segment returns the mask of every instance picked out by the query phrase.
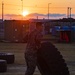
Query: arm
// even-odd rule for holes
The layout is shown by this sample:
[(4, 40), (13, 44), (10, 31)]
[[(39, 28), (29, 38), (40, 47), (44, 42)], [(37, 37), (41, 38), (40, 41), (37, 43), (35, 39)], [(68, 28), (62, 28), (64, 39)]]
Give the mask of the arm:
[(39, 48), (40, 48), (42, 39), (42, 36), (43, 38), (42, 34), (37, 34), (36, 39), (36, 47)]

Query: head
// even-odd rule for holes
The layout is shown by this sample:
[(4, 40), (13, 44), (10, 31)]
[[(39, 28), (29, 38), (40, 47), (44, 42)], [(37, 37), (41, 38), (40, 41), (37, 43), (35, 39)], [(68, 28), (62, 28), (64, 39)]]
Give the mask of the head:
[(37, 22), (36, 25), (36, 29), (38, 29), (40, 31), (44, 30), (43, 29), (42, 22)]

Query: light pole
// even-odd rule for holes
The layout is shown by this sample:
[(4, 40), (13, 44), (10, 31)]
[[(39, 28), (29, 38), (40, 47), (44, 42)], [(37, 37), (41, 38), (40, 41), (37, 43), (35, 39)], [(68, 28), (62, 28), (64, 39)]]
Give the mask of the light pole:
[(70, 6), (70, 19), (71, 17), (71, 10), (72, 8)]
[(23, 0), (21, 0), (22, 2), (22, 14), (23, 12)]
[(67, 18), (69, 18), (69, 6), (67, 9)]
[(4, 32), (4, 4), (3, 0), (2, 1), (2, 27), (3, 31), (0, 32), (4, 35), (1, 35), (3, 38), (4, 39), (5, 32), (4, 34), (5, 30)]
[[(22, 2), (22, 13), (23, 15), (23, 0), (21, 0)], [(22, 15), (22, 20), (23, 20), (23, 16)]]
[(4, 4), (2, 0), (2, 23), (4, 19)]
[[(23, 29), (24, 25), (23, 27), (23, 14), (22, 17), (22, 23), (21, 34), (21, 39), (23, 43), (23, 31), (24, 33)], [(22, 2), (22, 15), (23, 13), (23, 0), (21, 0)]]
[(52, 3), (48, 3), (48, 21), (49, 19), (49, 5)]
[(71, 9), (73, 8), (69, 7), (68, 6), (67, 14), (67, 18), (71, 18)]

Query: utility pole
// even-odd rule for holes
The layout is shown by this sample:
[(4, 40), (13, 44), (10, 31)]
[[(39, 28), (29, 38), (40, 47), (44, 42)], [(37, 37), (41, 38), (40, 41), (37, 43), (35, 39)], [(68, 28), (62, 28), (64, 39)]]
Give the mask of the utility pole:
[(4, 19), (4, 4), (2, 0), (2, 23)]
[[(23, 15), (23, 0), (21, 0), (22, 2), (22, 13)], [(23, 20), (23, 16), (22, 15), (22, 20)]]
[(21, 0), (22, 2), (22, 14), (23, 12), (23, 0)]
[(73, 8), (69, 7), (67, 9), (67, 18), (71, 18), (71, 9)]
[[(22, 19), (21, 24), (22, 24), (21, 31), (21, 40), (23, 43), (23, 31), (24, 33), (23, 28), (24, 28), (23, 21), (23, 15), (22, 15)], [(22, 2), (22, 14), (23, 14), (23, 0), (21, 0)]]
[(71, 10), (72, 8), (70, 6), (70, 19), (71, 17)]
[(67, 9), (67, 18), (69, 18), (69, 6)]
[(48, 21), (49, 19), (49, 5), (52, 3), (48, 3)]
[(5, 33), (4, 28), (4, 2), (2, 0), (2, 27), (3, 31), (2, 32), (3, 35), (2, 36), (4, 40), (4, 34), (5, 36), (4, 31)]

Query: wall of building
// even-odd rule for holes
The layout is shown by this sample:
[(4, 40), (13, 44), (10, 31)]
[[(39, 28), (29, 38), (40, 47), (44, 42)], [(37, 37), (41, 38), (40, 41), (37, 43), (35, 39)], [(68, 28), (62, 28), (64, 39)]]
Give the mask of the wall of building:
[(8, 21), (10, 20), (4, 22), (5, 28), (5, 40), (13, 42), (22, 42), (25, 34), (28, 30), (29, 28), (28, 29), (29, 22), (27, 21), (23, 22), (25, 21), (14, 21), (16, 20)]
[[(32, 30), (36, 28), (36, 22), (38, 22), (38, 20), (34, 21), (36, 20), (31, 21), (27, 20), (26, 21), (16, 20), (5, 20), (4, 23), (4, 39), (11, 42), (23, 42), (23, 39), (27, 33), (31, 32)], [(55, 26), (63, 26), (68, 25), (66, 26), (75, 25), (75, 21), (71, 22), (68, 22), (64, 21), (66, 22), (62, 21), (47, 21), (41, 20), (40, 22), (44, 23), (43, 24), (43, 29), (44, 27), (43, 32), (45, 34), (50, 34), (50, 31), (52, 30), (49, 30)], [(72, 37), (73, 36), (75, 36), (75, 34), (73, 34), (75, 32), (72, 32)], [(59, 33), (58, 32), (58, 34), (59, 34)], [(74, 39), (75, 39), (75, 38), (74, 37)]]
[(4, 25), (1, 19), (0, 22), (0, 40), (3, 40), (4, 38)]

